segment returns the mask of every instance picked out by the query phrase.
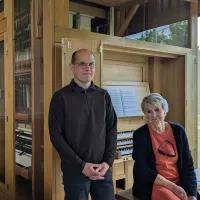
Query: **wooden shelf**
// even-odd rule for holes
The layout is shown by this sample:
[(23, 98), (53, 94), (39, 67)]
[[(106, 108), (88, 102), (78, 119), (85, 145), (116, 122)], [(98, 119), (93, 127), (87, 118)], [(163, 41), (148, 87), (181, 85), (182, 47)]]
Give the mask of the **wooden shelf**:
[(32, 168), (31, 167), (25, 168), (27, 167), (23, 167), (17, 164), (16, 165), (16, 174), (21, 176), (29, 180), (33, 179), (32, 178)]
[(24, 75), (31, 74), (31, 69), (26, 69), (28, 70), (15, 70), (15, 76), (20, 75)]
[(27, 113), (22, 113), (18, 112), (16, 113), (15, 114), (15, 118), (16, 120), (29, 121), (31, 120), (31, 115)]
[(19, 84), (19, 83), (24, 84), (31, 84), (31, 79), (20, 80), (16, 78), (15, 82)]

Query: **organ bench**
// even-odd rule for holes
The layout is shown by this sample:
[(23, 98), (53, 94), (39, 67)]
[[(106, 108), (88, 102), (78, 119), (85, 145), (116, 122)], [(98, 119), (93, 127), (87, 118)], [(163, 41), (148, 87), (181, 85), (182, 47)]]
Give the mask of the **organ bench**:
[(127, 189), (129, 190), (122, 191), (116, 194), (116, 200), (140, 200), (138, 198), (133, 196), (132, 193), (132, 189)]

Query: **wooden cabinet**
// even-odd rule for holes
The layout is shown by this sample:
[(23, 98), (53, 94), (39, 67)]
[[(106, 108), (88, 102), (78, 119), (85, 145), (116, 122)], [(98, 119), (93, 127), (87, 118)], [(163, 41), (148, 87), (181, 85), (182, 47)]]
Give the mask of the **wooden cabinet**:
[(23, 0), (8, 0), (0, 2), (0, 199), (11, 200), (21, 198), (23, 194), (19, 196), (15, 195), (23, 188), (27, 188), (27, 181), (18, 187), (17, 177), (22, 176), (30, 181), (30, 192), (28, 198), (39, 199), (43, 199), (44, 171), (44, 159), (43, 142), (44, 138), (43, 125), (44, 118), (43, 111), (43, 70), (41, 61), (42, 55), (42, 41), (37, 32), (38, 27), (36, 22), (39, 16), (39, 8), (41, 8), (41, 3), (33, 1)]
[[(38, 1), (22, 0), (14, 0), (15, 7), (14, 10), (14, 30), (15, 38), (14, 42), (15, 52), (15, 70), (14, 68), (15, 79), (15, 139), (16, 176), (17, 175), (21, 176), (29, 180), (30, 187), (32, 188), (32, 194), (29, 195), (35, 199), (43, 199), (43, 190), (44, 170), (43, 166), (44, 160), (44, 144), (43, 121), (44, 121), (43, 110), (43, 86), (42, 43), (42, 39), (38, 32), (39, 28), (38, 23), (40, 15), (41, 5)], [(18, 187), (16, 189), (18, 193)]]
[(13, 150), (15, 138), (13, 133), (14, 131), (14, 97), (13, 90), (14, 92), (13, 67), (13, 47), (12, 49), (13, 41), (13, 28), (9, 25), (13, 23), (13, 19), (11, 17), (11, 13), (13, 12), (13, 8), (10, 4), (10, 0), (6, 1), (0, 1), (0, 199), (4, 198), (6, 200), (15, 199), (15, 155)]

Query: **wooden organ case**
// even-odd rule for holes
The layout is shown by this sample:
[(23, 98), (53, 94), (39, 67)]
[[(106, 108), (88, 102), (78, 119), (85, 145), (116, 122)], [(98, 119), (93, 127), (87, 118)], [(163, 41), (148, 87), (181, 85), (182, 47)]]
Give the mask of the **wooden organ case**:
[[(62, 49), (62, 87), (69, 83), (72, 77), (69, 67), (70, 60), (73, 52), (81, 48), (86, 48), (94, 52), (96, 60), (96, 74), (94, 80), (95, 84), (105, 89), (110, 93), (113, 104), (119, 103), (121, 106), (120, 108), (114, 105), (118, 118), (117, 149), (116, 158), (112, 167), (112, 173), (115, 191), (116, 193), (121, 189), (127, 189), (132, 187), (133, 183), (133, 168), (134, 162), (131, 155), (134, 150), (132, 147), (132, 137), (135, 130), (145, 124), (146, 122), (140, 106), (142, 99), (151, 92), (155, 92), (159, 93), (167, 100), (170, 105), (170, 111), (167, 116), (167, 120), (182, 124), (188, 130), (192, 129), (192, 131), (188, 131), (188, 137), (190, 144), (192, 154), (195, 155), (195, 131), (188, 122), (188, 118), (192, 118), (192, 112), (196, 111), (192, 104), (193, 97), (191, 91), (187, 89), (190, 84), (194, 84), (195, 80), (195, 72), (196, 68), (195, 61), (195, 57), (189, 49), (174, 47), (169, 47), (165, 45), (146, 43), (148, 42), (135, 41), (109, 36), (91, 33), (84, 31), (79, 31), (67, 29), (59, 34), (63, 36), (67, 34), (67, 37), (62, 37), (61, 45)], [(126, 106), (124, 102), (127, 96), (123, 94), (127, 92), (132, 98), (131, 100), (133, 107), (132, 111), (127, 113)], [(58, 175), (60, 181), (62, 176)], [(177, 74), (181, 77), (177, 79)], [(187, 100), (187, 109), (185, 106)], [(120, 103), (117, 101), (121, 99)], [(130, 111), (132, 109), (128, 107)]]

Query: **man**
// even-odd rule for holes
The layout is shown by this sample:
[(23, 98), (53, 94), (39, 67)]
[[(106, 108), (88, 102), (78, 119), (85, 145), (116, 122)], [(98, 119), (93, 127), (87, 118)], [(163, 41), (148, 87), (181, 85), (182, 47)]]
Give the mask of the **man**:
[(70, 67), (74, 77), (70, 84), (55, 93), (52, 98), (49, 113), (49, 129), (51, 141), (53, 145), (58, 152), (61, 158), (61, 167), (63, 174), (63, 181), (65, 193), (65, 198), (68, 200), (88, 200), (88, 194), (90, 193), (93, 200), (114, 200), (114, 192), (111, 172), (109, 168), (113, 163), (116, 151), (117, 137), (117, 120), (115, 112), (113, 108), (109, 94), (104, 90), (98, 87), (92, 82), (95, 72), (95, 61), (94, 54), (90, 51), (85, 49), (81, 49), (73, 53)]

